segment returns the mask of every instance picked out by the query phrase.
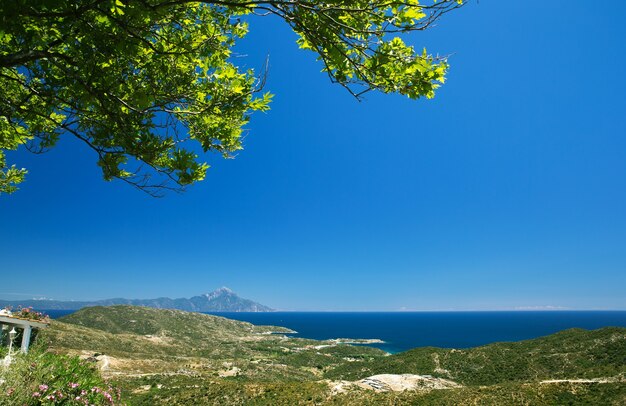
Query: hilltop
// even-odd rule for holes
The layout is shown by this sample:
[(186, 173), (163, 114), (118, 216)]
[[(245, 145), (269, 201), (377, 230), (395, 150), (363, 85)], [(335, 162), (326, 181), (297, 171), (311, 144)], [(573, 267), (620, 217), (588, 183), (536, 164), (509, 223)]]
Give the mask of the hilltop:
[(541, 338), (513, 343), (499, 343), (463, 350), (426, 347), (392, 355), (371, 347), (347, 345), (337, 340), (315, 341), (289, 336), (290, 330), (273, 326), (259, 326), (215, 316), (180, 311), (127, 306), (86, 308), (53, 322), (42, 334), (53, 352), (75, 354), (96, 361), (103, 373), (121, 385), (134, 404), (256, 404), (260, 405), (327, 404), (369, 405), (386, 404), (534, 404), (626, 404), (626, 328), (605, 328), (597, 330), (574, 329)]
[(140, 306), (164, 309), (175, 309), (196, 312), (265, 312), (274, 311), (274, 309), (248, 299), (242, 298), (225, 286), (212, 292), (189, 298), (181, 298), (173, 299), (165, 297), (153, 299), (133, 299), (117, 298), (92, 301), (74, 301), (40, 300), (35, 299), (15, 301), (0, 300), (0, 308), (8, 306), (15, 308), (19, 306), (26, 307), (31, 307), (42, 310), (77, 310), (86, 307), (96, 306), (127, 305)]

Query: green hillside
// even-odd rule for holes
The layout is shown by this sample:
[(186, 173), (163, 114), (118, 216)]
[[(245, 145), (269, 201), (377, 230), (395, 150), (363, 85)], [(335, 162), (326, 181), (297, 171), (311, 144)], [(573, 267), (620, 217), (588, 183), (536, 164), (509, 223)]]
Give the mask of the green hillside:
[(180, 336), (194, 340), (201, 340), (206, 337), (217, 338), (237, 337), (252, 332), (291, 332), (283, 327), (271, 326), (255, 326), (249, 323), (232, 320), (221, 317), (186, 311), (122, 305), (106, 306), (99, 306), (86, 308), (59, 319), (60, 322), (83, 326), (115, 334), (162, 335)]
[[(626, 328), (607, 328), (591, 331), (579, 329), (569, 330), (545, 337), (514, 343), (498, 343), (465, 350), (458, 350), (427, 347), (392, 355), (371, 347), (340, 344), (333, 341), (317, 341), (286, 336), (287, 328), (259, 326), (214, 316), (179, 311), (127, 306), (87, 308), (52, 323), (40, 336), (40, 342), (46, 342), (50, 351), (78, 356), (91, 360), (104, 376), (123, 389), (124, 399), (132, 405), (177, 405), (196, 404), (219, 405), (459, 405), (467, 404), (506, 405), (619, 405), (626, 404)], [(398, 379), (400, 373), (419, 381), (414, 386), (378, 391), (388, 380)]]
[(328, 372), (326, 376), (333, 379), (358, 379), (381, 373), (401, 374), (406, 373), (428, 375), (450, 379), (466, 385), (487, 385), (512, 381), (534, 381), (554, 379), (590, 378), (626, 376), (626, 328), (604, 328), (597, 330), (570, 329), (549, 336), (513, 343), (498, 343), (465, 350), (445, 349), (428, 347), (420, 348), (359, 364), (346, 364)]
[(289, 329), (273, 326), (260, 326), (216, 316), (180, 311), (128, 306), (86, 308), (53, 322), (43, 335), (54, 351), (84, 355), (93, 354), (105, 354), (110, 360), (108, 369), (118, 374), (156, 373), (174, 371), (181, 371), (189, 375), (200, 373), (235, 376), (239, 379), (277, 379), (298, 380), (319, 379), (325, 369), (343, 364), (346, 358), (355, 359), (372, 359), (386, 355), (376, 348), (344, 345), (328, 342), (285, 337), (282, 333), (289, 333)]

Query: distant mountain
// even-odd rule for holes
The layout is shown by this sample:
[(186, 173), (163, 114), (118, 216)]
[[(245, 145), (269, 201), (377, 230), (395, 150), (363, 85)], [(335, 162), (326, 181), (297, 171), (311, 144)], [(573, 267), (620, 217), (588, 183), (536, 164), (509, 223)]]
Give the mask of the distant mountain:
[(84, 307), (97, 306), (125, 305), (142, 306), (163, 309), (175, 309), (196, 312), (264, 312), (275, 311), (273, 309), (248, 299), (241, 298), (229, 288), (223, 287), (210, 293), (190, 298), (181, 298), (175, 299), (167, 298), (145, 299), (130, 299), (118, 298), (93, 301), (73, 301), (39, 300), (35, 299), (15, 301), (0, 300), (0, 308), (8, 306), (15, 308), (19, 306), (30, 307), (40, 310), (77, 310)]

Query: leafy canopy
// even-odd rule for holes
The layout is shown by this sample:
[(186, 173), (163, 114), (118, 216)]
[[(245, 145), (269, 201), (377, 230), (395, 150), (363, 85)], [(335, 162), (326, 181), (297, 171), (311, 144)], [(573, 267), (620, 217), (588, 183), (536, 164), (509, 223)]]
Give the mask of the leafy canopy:
[(371, 90), (402, 94), (414, 99), (421, 97), (433, 98), (435, 89), (444, 81), (448, 66), (445, 59), (416, 50), (401, 39), (401, 34), (427, 28), (442, 15), (463, 5), (463, 0), (440, 0), (424, 6), (416, 0), (326, 0), (247, 1), (127, 0), (15, 0), (0, 3), (0, 193), (12, 193), (27, 171), (7, 164), (5, 152), (22, 146), (36, 153), (45, 151), (54, 146), (61, 135), (76, 137), (94, 151), (106, 180), (120, 179), (154, 195), (159, 195), (165, 189), (179, 189), (204, 178), (208, 165), (198, 157), (199, 147), (203, 152), (214, 151), (228, 158), (241, 147), (242, 130), (253, 112), (268, 110), (271, 94), (261, 92), (264, 80), (251, 70), (242, 70), (232, 62), (232, 49), (236, 40), (247, 34), (248, 27), (243, 16), (250, 14), (279, 16), (298, 34), (298, 46), (316, 53), (330, 79), (344, 87), (357, 98)]

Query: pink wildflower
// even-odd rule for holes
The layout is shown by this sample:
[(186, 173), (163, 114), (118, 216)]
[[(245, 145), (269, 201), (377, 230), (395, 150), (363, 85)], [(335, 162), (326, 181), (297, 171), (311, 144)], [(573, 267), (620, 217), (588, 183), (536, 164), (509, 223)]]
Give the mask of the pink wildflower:
[(38, 392), (34, 392), (32, 395), (32, 397), (39, 397), (42, 395)]
[(46, 391), (48, 389), (48, 385), (44, 384), (40, 385), (39, 386), (39, 390), (42, 391)]
[(72, 388), (73, 389), (78, 387), (80, 385), (77, 383), (71, 383), (69, 384), (70, 388)]

